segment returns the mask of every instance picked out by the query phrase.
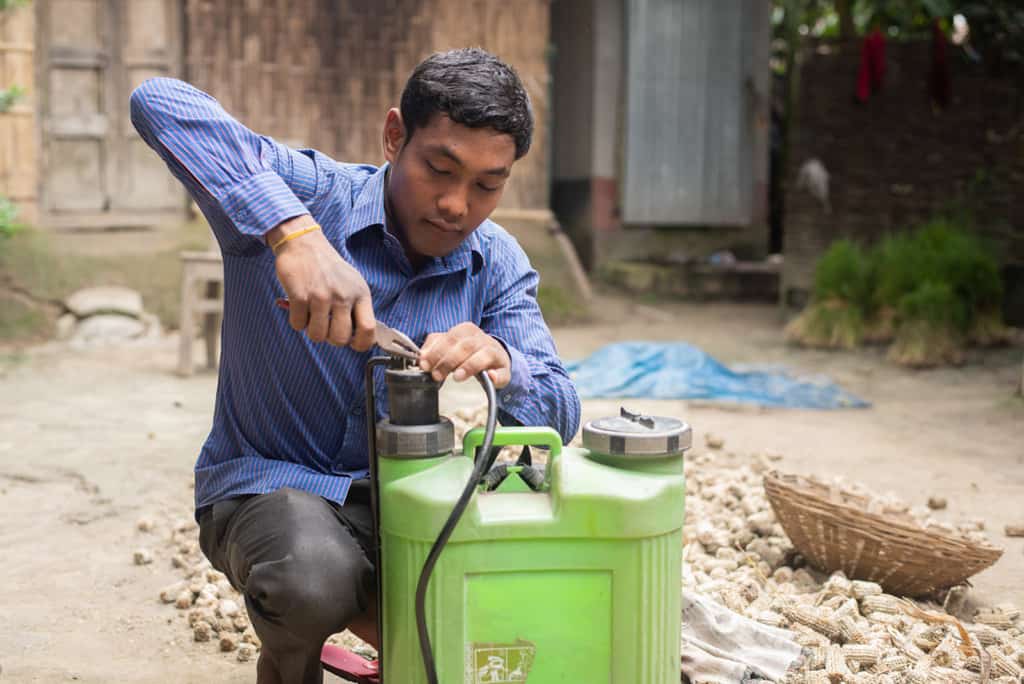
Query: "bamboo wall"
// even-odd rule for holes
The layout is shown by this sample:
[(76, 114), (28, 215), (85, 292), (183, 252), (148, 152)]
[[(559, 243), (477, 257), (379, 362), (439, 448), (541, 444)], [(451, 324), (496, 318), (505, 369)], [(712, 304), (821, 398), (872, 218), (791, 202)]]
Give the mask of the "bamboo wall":
[(38, 150), (36, 119), (34, 65), (35, 22), (32, 5), (0, 11), (0, 89), (6, 89), (15, 84), (24, 87), (26, 95), (6, 113), (0, 113), (0, 194), (14, 201), (19, 207), (19, 221), (32, 222), (37, 218)]
[(220, 100), (228, 110), (253, 129), (294, 145), (314, 147), (341, 161), (381, 164), (381, 129), (387, 109), (398, 104), (402, 86), (415, 64), (435, 50), (476, 45), (494, 52), (517, 68), (532, 98), (536, 120), (534, 143), (528, 156), (517, 164), (502, 206), (533, 209), (548, 206), (549, 171), (548, 154), (549, 72), (547, 62), (550, 0), (317, 0), (246, 0), (245, 4), (223, 0), (186, 0), (186, 66), (188, 79)]

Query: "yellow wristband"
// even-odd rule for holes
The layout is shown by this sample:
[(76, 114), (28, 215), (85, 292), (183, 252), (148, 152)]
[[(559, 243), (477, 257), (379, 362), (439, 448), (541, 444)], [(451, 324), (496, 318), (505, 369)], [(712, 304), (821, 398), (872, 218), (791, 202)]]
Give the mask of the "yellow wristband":
[(321, 229), (320, 224), (314, 224), (303, 229), (290, 233), (271, 246), (272, 253), (276, 254), (278, 249), (285, 243), (291, 240)]

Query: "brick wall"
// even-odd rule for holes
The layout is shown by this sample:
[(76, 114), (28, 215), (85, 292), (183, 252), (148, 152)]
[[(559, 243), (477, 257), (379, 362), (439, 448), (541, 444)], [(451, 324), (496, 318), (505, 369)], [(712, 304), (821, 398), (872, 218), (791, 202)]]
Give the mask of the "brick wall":
[[(860, 60), (860, 44), (824, 44), (809, 47), (803, 57), (799, 86), (799, 109), (786, 176), (783, 291), (798, 298), (812, 283), (814, 262), (833, 239), (846, 236), (870, 241), (924, 219), (973, 187), (981, 231), (998, 246), (1005, 263), (1024, 263), (1024, 201), (1019, 194), (1024, 186), (1024, 95), (1019, 74), (991, 77), (983, 66), (967, 62), (952, 45), (949, 50), (953, 100), (945, 112), (932, 108), (926, 89), (931, 50), (929, 41), (887, 44), (887, 75), (883, 90), (863, 105), (854, 104), (853, 93)], [(810, 157), (818, 157), (829, 171), (832, 213), (826, 213), (808, 193), (795, 187), (799, 166)]]

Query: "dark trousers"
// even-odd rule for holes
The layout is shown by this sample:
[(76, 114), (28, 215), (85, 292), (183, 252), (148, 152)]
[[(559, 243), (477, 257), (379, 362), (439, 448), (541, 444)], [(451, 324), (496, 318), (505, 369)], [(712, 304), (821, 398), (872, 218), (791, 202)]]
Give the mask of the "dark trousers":
[(342, 630), (354, 619), (368, 611), (375, 600), (373, 533), (368, 481), (355, 482), (343, 507), (298, 489), (284, 488), (268, 494), (236, 498), (214, 504), (200, 515), (200, 547), (215, 568), (225, 574), (233, 586), (243, 594), (252, 624), (262, 643), (257, 679), (259, 684), (321, 684), (320, 651), (327, 636)]

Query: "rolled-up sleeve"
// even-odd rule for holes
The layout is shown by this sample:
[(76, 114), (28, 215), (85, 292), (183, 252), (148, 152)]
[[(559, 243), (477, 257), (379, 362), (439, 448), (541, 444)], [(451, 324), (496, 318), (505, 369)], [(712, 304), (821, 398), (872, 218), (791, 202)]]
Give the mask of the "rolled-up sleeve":
[(511, 236), (504, 234), (494, 239), (489, 252), (490, 288), (491, 296), (484, 309), (480, 327), (503, 344), (511, 359), (511, 382), (498, 392), (499, 407), (503, 415), (503, 421), (527, 425), (548, 425), (557, 430), (567, 444), (577, 432), (580, 418), (580, 402), (574, 385), (557, 354), (553, 339), (536, 299), (539, 276), (529, 263), (527, 256)]
[(145, 142), (157, 152), (200, 207), (225, 252), (243, 252), (263, 245), (262, 236), (282, 222), (309, 212), (307, 204), (317, 196), (319, 175), (314, 153), (303, 154), (253, 132), (229, 115), (215, 99), (185, 82), (168, 78), (155, 78), (146, 81), (133, 91), (130, 100), (131, 120)]

